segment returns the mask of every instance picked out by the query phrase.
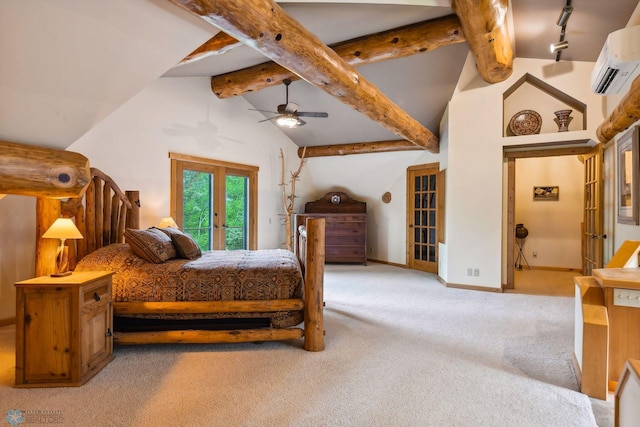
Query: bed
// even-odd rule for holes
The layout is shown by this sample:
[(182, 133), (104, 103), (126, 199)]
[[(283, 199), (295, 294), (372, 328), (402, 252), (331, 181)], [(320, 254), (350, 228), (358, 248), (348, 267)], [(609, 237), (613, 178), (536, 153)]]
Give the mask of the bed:
[[(172, 234), (183, 234), (178, 230), (152, 228), (139, 230), (139, 193), (135, 191), (122, 192), (112, 179), (97, 169), (91, 168), (92, 181), (82, 197), (64, 200), (39, 198), (36, 205), (37, 231), (39, 237), (59, 215), (72, 218), (85, 238), (69, 242), (69, 267), (78, 271), (113, 270), (114, 343), (120, 344), (248, 342), (304, 339), (304, 350), (321, 352), (324, 348), (323, 309), (324, 243), (324, 220), (311, 220), (297, 229), (294, 252), (281, 249), (246, 251), (209, 251), (197, 256), (185, 256)], [(177, 253), (167, 255), (160, 262), (141, 253), (135, 236), (152, 235), (169, 235), (169, 244), (158, 237), (167, 251), (175, 247)], [(36, 271), (38, 275), (50, 274), (56, 254), (56, 242), (38, 237), (36, 253)]]

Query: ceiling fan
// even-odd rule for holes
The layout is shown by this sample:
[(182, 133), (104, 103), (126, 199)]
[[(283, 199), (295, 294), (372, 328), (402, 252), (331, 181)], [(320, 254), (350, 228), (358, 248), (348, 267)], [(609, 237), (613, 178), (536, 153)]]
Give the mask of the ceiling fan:
[(277, 106), (277, 112), (271, 111), (258, 110), (254, 109), (256, 111), (266, 112), (268, 113), (277, 114), (276, 116), (263, 120), (258, 121), (261, 122), (275, 120), (277, 125), (288, 128), (296, 128), (307, 123), (299, 117), (309, 117), (324, 118), (328, 117), (328, 113), (324, 112), (306, 112), (298, 111), (299, 105), (289, 101), (289, 85), (293, 82), (289, 79), (284, 79), (283, 82), (285, 84), (286, 92), (286, 96), (285, 103)]

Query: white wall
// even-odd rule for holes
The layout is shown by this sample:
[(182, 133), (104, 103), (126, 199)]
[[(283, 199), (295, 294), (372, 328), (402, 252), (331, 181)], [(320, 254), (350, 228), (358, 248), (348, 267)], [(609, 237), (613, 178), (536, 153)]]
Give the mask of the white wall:
[[(469, 56), (455, 92), (449, 106), (449, 147), (446, 196), (447, 252), (447, 282), (481, 287), (500, 288), (502, 281), (502, 236), (505, 231), (503, 220), (503, 150), (505, 146), (577, 140), (595, 140), (595, 130), (602, 121), (602, 98), (591, 93), (589, 81), (593, 63), (561, 62), (526, 59), (515, 59), (513, 75), (504, 82), (490, 85), (482, 81), (476, 72), (473, 57)], [(587, 130), (513, 137), (503, 137), (502, 127), (503, 119), (503, 93), (527, 72), (587, 105)], [(480, 268), (479, 277), (466, 276), (467, 268)], [(539, 111), (544, 118), (554, 113)]]
[(0, 320), (11, 318), (15, 316), (15, 288), (13, 284), (18, 281), (28, 279), (34, 276), (35, 232), (35, 197), (8, 195), (0, 200)]
[[(329, 191), (342, 191), (356, 199), (367, 203), (367, 228), (368, 258), (406, 265), (406, 170), (408, 166), (438, 162), (441, 156), (424, 151), (399, 152), (310, 158), (307, 165), (315, 191), (302, 201), (299, 206), (302, 212), (305, 202), (318, 199)], [(389, 204), (382, 203), (381, 197), (387, 190), (393, 196)]]
[[(581, 224), (583, 220), (583, 165), (576, 156), (564, 156), (560, 157), (530, 158), (516, 159), (515, 224), (522, 223), (529, 232), (524, 242), (523, 252), (529, 265), (533, 267), (547, 267), (580, 269), (582, 264), (581, 253)], [(533, 186), (559, 186), (559, 201), (547, 201), (533, 200)], [(536, 252), (537, 258), (532, 253)]]
[[(249, 111), (250, 105), (241, 97), (219, 100), (211, 91), (209, 78), (195, 77), (190, 78), (160, 78), (146, 88), (68, 148), (90, 158), (91, 165), (100, 169), (110, 176), (125, 190), (139, 190), (141, 201), (141, 227), (154, 226), (170, 212), (170, 161), (167, 153), (172, 152), (258, 166), (259, 170), (258, 181), (258, 248), (279, 248), (285, 239), (280, 216), (283, 212), (279, 185), (281, 177), (280, 148), (284, 150), (287, 174), (298, 167), (297, 147), (271, 122), (257, 123), (263, 117), (257, 112)], [(305, 170), (296, 188), (298, 195), (304, 196), (311, 183)]]

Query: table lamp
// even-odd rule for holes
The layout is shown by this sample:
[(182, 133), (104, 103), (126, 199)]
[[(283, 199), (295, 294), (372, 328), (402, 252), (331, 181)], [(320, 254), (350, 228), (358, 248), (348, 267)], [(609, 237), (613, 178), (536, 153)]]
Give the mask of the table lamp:
[(69, 276), (72, 272), (67, 270), (69, 266), (68, 259), (68, 247), (64, 245), (66, 239), (83, 239), (82, 235), (74, 223), (70, 218), (58, 218), (41, 237), (46, 238), (56, 238), (60, 239), (60, 245), (58, 248), (56, 259), (56, 272), (50, 275), (53, 277)]
[(165, 228), (170, 227), (178, 229), (179, 228), (177, 224), (173, 218), (171, 217), (165, 217), (163, 218), (162, 218), (158, 226), (158, 228)]

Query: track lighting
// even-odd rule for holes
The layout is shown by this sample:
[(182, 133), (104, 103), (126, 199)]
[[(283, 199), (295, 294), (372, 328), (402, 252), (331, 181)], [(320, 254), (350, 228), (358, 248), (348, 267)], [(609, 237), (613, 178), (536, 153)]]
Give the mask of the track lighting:
[(567, 4), (562, 10), (561, 13), (558, 18), (557, 22), (557, 26), (561, 27), (566, 25), (569, 18), (573, 10), (572, 6)]
[(567, 40), (563, 40), (558, 42), (550, 44), (550, 52), (553, 53), (563, 50), (567, 48), (569, 44)]

